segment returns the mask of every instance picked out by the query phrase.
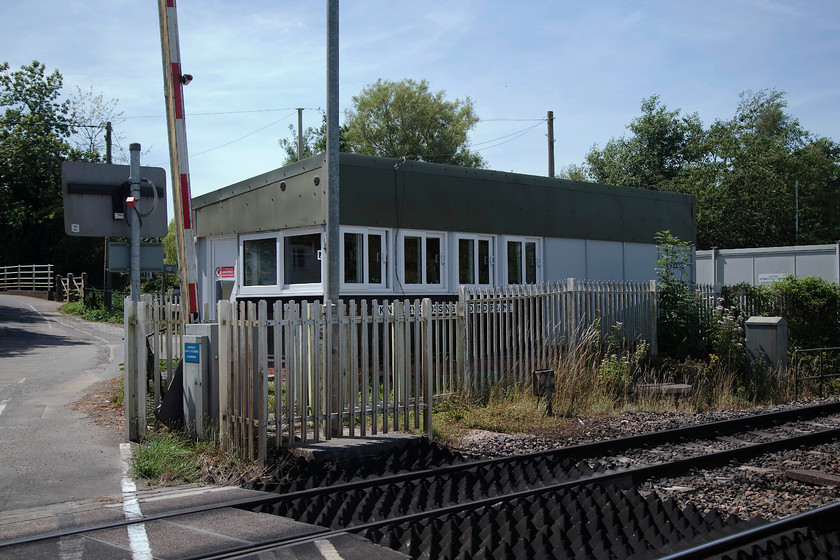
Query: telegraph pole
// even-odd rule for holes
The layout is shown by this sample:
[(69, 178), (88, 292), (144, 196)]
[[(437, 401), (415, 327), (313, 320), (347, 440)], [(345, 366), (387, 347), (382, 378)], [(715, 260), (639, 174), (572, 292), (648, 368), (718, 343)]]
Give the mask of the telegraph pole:
[(553, 111), (548, 111), (547, 115), (548, 137), (548, 176), (554, 179), (555, 175), (554, 146), (554, 118)]
[(297, 108), (298, 116), (298, 132), (297, 153), (298, 161), (301, 161), (303, 158), (303, 133), (302, 128), (303, 124), (303, 108)]

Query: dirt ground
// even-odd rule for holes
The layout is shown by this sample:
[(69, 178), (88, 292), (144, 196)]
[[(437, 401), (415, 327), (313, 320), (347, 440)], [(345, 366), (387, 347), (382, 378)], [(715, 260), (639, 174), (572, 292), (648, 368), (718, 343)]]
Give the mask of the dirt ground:
[(124, 433), (125, 427), (125, 417), (124, 404), (115, 405), (113, 401), (121, 389), (121, 377), (117, 377), (98, 383), (91, 387), (80, 399), (69, 404), (68, 408), (85, 414), (97, 425), (106, 430), (112, 430), (120, 434)]

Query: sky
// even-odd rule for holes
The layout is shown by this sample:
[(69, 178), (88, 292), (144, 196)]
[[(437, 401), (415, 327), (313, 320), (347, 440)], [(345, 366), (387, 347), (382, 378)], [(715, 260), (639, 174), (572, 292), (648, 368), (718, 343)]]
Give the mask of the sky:
[[(555, 112), (555, 167), (581, 163), (590, 149), (625, 134), (643, 99), (656, 94), (669, 109), (698, 114), (704, 124), (734, 116), (741, 91), (773, 89), (786, 92), (789, 112), (811, 133), (840, 141), (840, 3), (835, 0), (788, 1), (754, 0), (519, 1), (473, 0), (406, 2), (391, 0), (343, 0), (339, 13), (339, 102), (342, 122), (355, 94), (378, 80), (426, 79), (432, 91), (444, 90), (448, 100), (471, 98), (480, 121), (469, 135), (471, 147), (482, 155), (489, 169), (545, 176), (548, 170), (547, 111)], [(297, 107), (304, 107), (304, 127), (319, 126), (326, 103), (326, 1), (251, 0), (179, 0), (177, 8), (182, 69), (195, 77), (184, 92), (192, 196), (197, 196), (282, 166), (285, 157), (278, 140), (293, 137), (288, 126), (297, 124)], [(15, 70), (36, 60), (63, 74), (65, 95), (90, 91), (116, 101), (123, 120), (116, 125), (117, 153), (127, 160), (129, 143), (141, 143), (141, 164), (170, 170), (157, 2), (152, 0), (5, 0), (0, 19), (0, 58)]]

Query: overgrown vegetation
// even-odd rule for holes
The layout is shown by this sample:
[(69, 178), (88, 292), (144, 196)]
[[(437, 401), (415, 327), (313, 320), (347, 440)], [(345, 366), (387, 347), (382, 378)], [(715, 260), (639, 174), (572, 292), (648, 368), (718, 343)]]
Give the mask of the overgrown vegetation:
[[(789, 401), (795, 396), (794, 380), (796, 375), (816, 375), (821, 366), (825, 371), (840, 368), (840, 354), (800, 354), (793, 360), (795, 349), (840, 346), (840, 286), (815, 278), (788, 278), (760, 287), (741, 285), (727, 288), (712, 300), (702, 301), (687, 273), (693, 247), (664, 230), (655, 236), (661, 252), (657, 264), (660, 318), (657, 324), (659, 355), (652, 359), (647, 343), (628, 344), (620, 323), (611, 326), (605, 341), (601, 336), (601, 324), (593, 324), (576, 338), (580, 340), (552, 367), (557, 374), (553, 405), (556, 417), (546, 417), (544, 403), (538, 404), (528, 385), (493, 389), (487, 396), (451, 399), (438, 405), (434, 422), (435, 436), (449, 442), (472, 428), (510, 433), (522, 432), (561, 435), (578, 430), (578, 418), (590, 418), (632, 410), (661, 410), (678, 408), (690, 412), (739, 408)], [(758, 359), (751, 364), (747, 358), (744, 320), (747, 315), (783, 316), (788, 324), (789, 366), (786, 372), (777, 371)], [(691, 384), (691, 395), (677, 399), (636, 389), (660, 383)], [(801, 386), (799, 395), (816, 394), (819, 384), (815, 381)], [(826, 392), (840, 390), (840, 380), (827, 379), (823, 387)]]
[(150, 428), (144, 440), (133, 451), (133, 461), (134, 475), (155, 484), (179, 484), (183, 483), (212, 484), (244, 484), (263, 476), (263, 468), (255, 463), (242, 460), (222, 450), (213, 437), (196, 441), (178, 432), (174, 432), (165, 428), (158, 430)]
[(123, 310), (121, 302), (110, 310), (104, 307), (90, 307), (85, 305), (83, 301), (78, 301), (70, 302), (63, 305), (59, 308), (59, 311), (66, 314), (78, 316), (88, 321), (120, 324), (124, 322)]

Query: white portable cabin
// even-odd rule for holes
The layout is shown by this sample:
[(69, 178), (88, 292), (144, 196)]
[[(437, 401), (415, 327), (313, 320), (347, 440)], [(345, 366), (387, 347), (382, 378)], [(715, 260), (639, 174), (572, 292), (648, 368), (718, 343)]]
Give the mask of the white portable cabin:
[[(423, 297), (442, 300), (455, 298), (460, 285), (489, 286), (545, 282), (567, 278), (628, 281), (654, 279), (657, 255), (654, 234), (667, 229), (684, 241), (696, 242), (696, 201), (691, 195), (578, 182), (552, 178), (342, 153), (339, 159), (339, 216), (341, 248), (340, 297), (384, 300)], [(319, 299), (323, 297), (326, 182), (322, 156), (316, 156), (220, 189), (193, 199), (202, 303), (226, 299)]]

